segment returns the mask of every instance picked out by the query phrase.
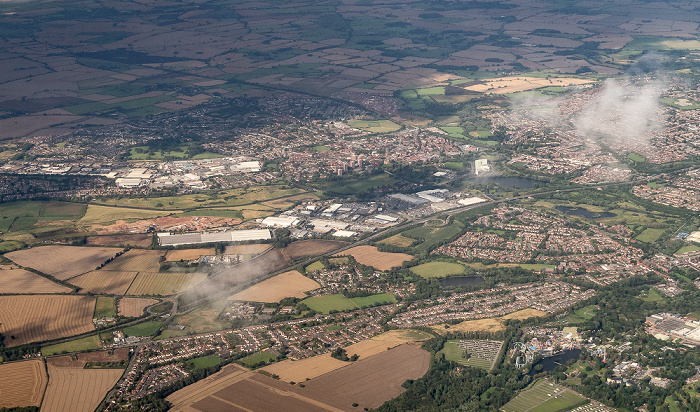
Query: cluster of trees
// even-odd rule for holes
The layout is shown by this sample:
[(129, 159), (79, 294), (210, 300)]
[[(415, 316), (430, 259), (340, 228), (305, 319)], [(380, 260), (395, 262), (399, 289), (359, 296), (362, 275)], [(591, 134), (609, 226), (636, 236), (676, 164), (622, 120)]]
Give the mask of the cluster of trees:
[(341, 347), (339, 347), (337, 348), (331, 352), (331, 357), (343, 361), (355, 361), (359, 359), (359, 355), (358, 354), (354, 354), (351, 356), (349, 358), (345, 349)]

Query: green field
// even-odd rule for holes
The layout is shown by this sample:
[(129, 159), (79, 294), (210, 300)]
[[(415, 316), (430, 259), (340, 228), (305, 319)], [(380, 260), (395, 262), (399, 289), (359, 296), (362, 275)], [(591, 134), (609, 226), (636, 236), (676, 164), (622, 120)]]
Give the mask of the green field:
[(581, 324), (593, 318), (597, 314), (598, 308), (596, 305), (590, 305), (585, 307), (577, 309), (572, 313), (568, 315), (565, 319), (568, 323), (572, 325)]
[(317, 152), (331, 151), (330, 150), (332, 149), (328, 146), (324, 145), (317, 145), (319, 146), (315, 146), (311, 149)]
[(365, 297), (361, 297), (351, 298), (350, 301), (360, 308), (373, 306), (390, 303), (396, 303), (397, 301), (394, 295), (390, 293), (384, 293), (382, 294), (377, 294)]
[(85, 212), (86, 208), (85, 204), (61, 202), (20, 201), (16, 202), (4, 203), (0, 211), (0, 232), (8, 232), (29, 231), (43, 229), (47, 228), (51, 230), (66, 226), (72, 226), (72, 222), (65, 222), (65, 225), (36, 225), (41, 221), (73, 221), (81, 218)]
[(435, 261), (421, 264), (411, 268), (410, 270), (417, 275), (425, 278), (438, 277), (442, 277), (461, 274), (464, 273), (465, 268), (463, 265), (456, 263)]
[(48, 346), (42, 347), (41, 352), (43, 356), (49, 356), (64, 353), (78, 352), (97, 349), (101, 348), (101, 343), (98, 335), (94, 335), (83, 338), (66, 342)]
[(464, 227), (462, 223), (456, 220), (453, 224), (438, 228), (423, 226), (407, 230), (402, 235), (422, 242), (414, 248), (419, 252), (425, 252), (435, 245), (447, 239), (450, 239), (460, 234)]
[(524, 411), (535, 412), (556, 412), (579, 404), (585, 401), (585, 398), (569, 389), (543, 379), (536, 382), (530, 387), (523, 391), (515, 398), (502, 407), (502, 410), (506, 412), (520, 412)]
[(464, 168), (464, 163), (462, 162), (445, 162), (444, 165), (445, 168), (452, 170), (460, 170)]
[(312, 310), (326, 314), (332, 311), (341, 311), (357, 309), (357, 306), (352, 301), (341, 294), (312, 297), (305, 299), (301, 302), (307, 305)]
[(652, 287), (649, 290), (645, 295), (639, 297), (643, 300), (647, 302), (660, 302), (664, 300), (662, 296), (660, 294), (657, 289)]
[(131, 326), (126, 327), (122, 330), (126, 336), (132, 336), (143, 337), (150, 336), (156, 333), (161, 326), (162, 322), (153, 321), (145, 322)]
[(94, 318), (99, 319), (116, 316), (116, 308), (115, 301), (113, 297), (98, 297), (96, 301), (96, 305), (94, 314)]
[(632, 153), (634, 152), (627, 154), (628, 159), (629, 159), (635, 162), (645, 162), (646, 160), (644, 157), (636, 153)]
[(682, 248), (675, 252), (676, 254), (680, 254), (697, 251), (698, 250), (700, 250), (700, 246), (695, 245), (691, 244), (692, 245), (687, 245), (682, 247)]
[(350, 181), (346, 183), (336, 182), (322, 186), (322, 189), (332, 195), (350, 195), (369, 191), (370, 190), (382, 187), (391, 187), (396, 184), (398, 180), (386, 174), (380, 174), (362, 180)]
[(193, 365), (197, 369), (203, 369), (221, 364), (224, 360), (217, 356), (202, 356), (204, 357), (199, 357), (191, 359), (188, 362)]
[(378, 294), (365, 297), (347, 298), (343, 295), (339, 294), (311, 297), (300, 302), (305, 304), (312, 310), (326, 314), (332, 311), (341, 311), (352, 310), (360, 308), (382, 304), (386, 302), (391, 303), (395, 303), (396, 299), (394, 295), (390, 293)]
[(420, 89), (415, 90), (418, 96), (425, 96), (444, 95), (445, 93), (445, 87), (439, 86), (435, 86), (437, 87), (433, 87)]
[(317, 261), (305, 267), (305, 272), (311, 272), (321, 270), (322, 270), (326, 267), (319, 261)]
[(386, 133), (395, 131), (401, 129), (401, 127), (395, 123), (389, 120), (348, 120), (348, 125), (352, 127), (373, 133)]
[(409, 247), (415, 243), (415, 240), (410, 238), (405, 237), (399, 234), (400, 235), (395, 235), (382, 240), (377, 243), (391, 245), (399, 247)]
[(462, 127), (454, 126), (445, 126), (440, 128), (442, 129), (442, 130), (448, 133), (450, 137), (459, 138), (464, 138), (464, 130)]
[(665, 230), (661, 229), (647, 228), (635, 238), (638, 240), (646, 243), (650, 243), (655, 241), (663, 234)]
[(246, 366), (246, 367), (253, 368), (257, 366), (262, 362), (268, 363), (274, 361), (277, 357), (267, 352), (258, 352), (258, 353), (250, 355), (239, 360), (239, 362)]

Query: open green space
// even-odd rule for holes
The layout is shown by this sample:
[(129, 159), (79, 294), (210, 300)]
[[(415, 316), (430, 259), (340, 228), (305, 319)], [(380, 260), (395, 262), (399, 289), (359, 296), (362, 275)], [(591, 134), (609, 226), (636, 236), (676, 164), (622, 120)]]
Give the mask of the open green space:
[(213, 152), (203, 152), (192, 155), (186, 149), (176, 150), (157, 150), (151, 151), (146, 147), (135, 147), (130, 149), (128, 157), (129, 160), (163, 160), (167, 158), (179, 160), (180, 159), (204, 159), (221, 157), (221, 155)]
[(464, 130), (462, 127), (456, 126), (444, 126), (440, 128), (447, 133), (448, 133), (450, 137), (459, 138), (464, 138)]
[(647, 160), (639, 154), (632, 152), (627, 155), (628, 159), (629, 159), (636, 162), (644, 162)]
[(401, 126), (398, 125), (390, 120), (348, 120), (348, 125), (352, 127), (373, 133), (386, 133), (395, 131), (401, 129)]
[(243, 218), (243, 212), (240, 210), (218, 209), (197, 209), (197, 210), (185, 212), (177, 215), (174, 217), (201, 216), (216, 217), (235, 218)]
[(381, 294), (377, 294), (365, 297), (350, 298), (350, 301), (360, 308), (365, 307), (377, 306), (378, 305), (395, 303), (397, 302), (396, 298), (393, 294), (389, 293), (385, 293)]
[(116, 308), (115, 301), (113, 297), (98, 297), (96, 301), (96, 305), (94, 314), (94, 318), (99, 319), (116, 316)]
[(385, 187), (392, 187), (399, 181), (388, 174), (380, 174), (365, 179), (342, 181), (337, 181), (322, 185), (321, 189), (327, 192), (331, 195), (336, 196), (351, 195), (366, 192), (375, 189)]
[(281, 197), (304, 193), (303, 189), (292, 188), (282, 185), (263, 185), (246, 188), (231, 189), (218, 192), (207, 192), (174, 196), (150, 197), (113, 197), (96, 199), (94, 203), (116, 206), (127, 206), (151, 209), (162, 209), (166, 210), (189, 209), (216, 206), (235, 206), (253, 203), (257, 203)]
[(555, 412), (562, 411), (583, 403), (586, 399), (580, 395), (564, 387), (543, 379), (537, 381), (531, 386), (523, 391), (500, 409), (506, 412), (520, 412), (524, 411), (535, 412)]
[(647, 302), (660, 302), (664, 300), (664, 299), (660, 294), (656, 288), (651, 287), (647, 293), (640, 296), (641, 299)]
[(48, 356), (65, 353), (79, 352), (98, 349), (102, 346), (98, 335), (90, 336), (70, 341), (53, 345), (41, 347), (41, 352), (43, 356)]
[(123, 331), (126, 336), (146, 337), (155, 334), (162, 325), (162, 322), (153, 321), (145, 322), (130, 326), (124, 328)]
[(424, 88), (415, 90), (418, 96), (425, 96), (444, 95), (445, 93), (445, 87), (441, 86), (435, 86), (437, 87)]
[(224, 362), (224, 360), (218, 356), (203, 356), (201, 357), (194, 358), (187, 361), (191, 364), (197, 369), (203, 369), (214, 366), (218, 365)]
[(239, 362), (246, 366), (250, 368), (254, 368), (262, 364), (266, 364), (275, 360), (277, 357), (268, 352), (259, 352), (254, 354), (250, 355), (239, 360)]
[(317, 261), (305, 267), (305, 272), (311, 272), (316, 271), (323, 270), (325, 267), (322, 262), (318, 261)]
[(663, 234), (665, 230), (663, 229), (647, 228), (635, 238), (638, 240), (646, 243), (650, 243), (655, 241)]
[(330, 150), (332, 149), (328, 146), (324, 145), (317, 145), (319, 146), (315, 146), (311, 149), (317, 152), (331, 151)]
[(674, 253), (679, 254), (680, 254), (692, 252), (700, 250), (700, 246), (692, 244), (684, 246)]
[[(70, 221), (80, 219), (85, 212), (86, 208), (85, 204), (63, 202), (43, 201), (21, 201), (15, 202), (4, 203), (0, 209), (0, 232), (13, 232), (35, 230), (47, 225), (36, 225), (41, 221)], [(56, 229), (62, 226), (53, 224), (50, 229)], [(69, 222), (65, 222), (69, 227), (73, 224)]]
[(456, 220), (451, 224), (438, 228), (423, 226), (407, 230), (401, 235), (421, 241), (414, 248), (419, 252), (423, 252), (428, 250), (439, 243), (455, 237), (461, 233), (464, 227), (463, 223)]
[(452, 170), (460, 170), (464, 168), (464, 163), (462, 162), (445, 162), (444, 165), (445, 168)]
[(301, 302), (307, 305), (312, 310), (326, 314), (332, 311), (341, 311), (357, 309), (357, 306), (352, 301), (341, 294), (334, 294), (332, 295), (318, 296), (305, 299)]
[(390, 245), (400, 247), (409, 247), (415, 243), (415, 239), (408, 238), (398, 234), (387, 238), (380, 241), (377, 243)]
[(458, 263), (435, 261), (425, 263), (415, 266), (410, 269), (414, 274), (425, 278), (438, 277), (442, 277), (461, 274), (464, 273), (465, 267)]

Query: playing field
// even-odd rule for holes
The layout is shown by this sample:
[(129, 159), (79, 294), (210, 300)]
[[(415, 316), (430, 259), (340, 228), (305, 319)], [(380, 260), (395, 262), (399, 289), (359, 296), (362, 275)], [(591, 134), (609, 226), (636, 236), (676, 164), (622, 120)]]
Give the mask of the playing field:
[(380, 252), (375, 246), (358, 246), (342, 252), (337, 255), (351, 255), (358, 263), (376, 268), (376, 269), (385, 271), (397, 266), (401, 266), (403, 262), (412, 260), (414, 256), (402, 253), (398, 253)]
[(131, 272), (158, 272), (160, 269), (160, 260), (164, 253), (163, 251), (151, 250), (144, 250), (132, 249), (114, 259), (102, 268), (102, 270), (110, 271)]
[(198, 259), (202, 256), (208, 256), (216, 254), (214, 248), (201, 248), (199, 249), (190, 249), (174, 250), (168, 251), (166, 257), (165, 261), (187, 261), (191, 260)]
[(523, 391), (515, 398), (502, 407), (502, 410), (506, 412), (544, 412), (564, 410), (585, 400), (585, 398), (569, 389), (551, 382), (545, 379), (536, 382), (530, 387)]
[(143, 298), (134, 298), (126, 297), (120, 299), (118, 303), (118, 315), (128, 317), (138, 317), (142, 316), (146, 307), (156, 304), (159, 301), (155, 299)]
[(655, 241), (664, 233), (665, 229), (647, 228), (635, 238), (638, 240), (646, 243), (650, 243)]
[(48, 381), (46, 371), (42, 360), (30, 360), (3, 364), (0, 364), (0, 408), (8, 408), (34, 406), (39, 406)]
[(5, 256), (20, 265), (33, 268), (61, 280), (65, 280), (87, 272), (93, 270), (108, 259), (113, 257), (123, 249), (115, 248), (89, 247), (67, 246), (52, 246), (41, 246), (8, 253)]
[(56, 339), (75, 335), (94, 330), (94, 326), (92, 322), (95, 305), (95, 297), (63, 295), (49, 296), (35, 295), (37, 296), (0, 296), (0, 332), (4, 337), (5, 346), (12, 347), (28, 343)]
[(428, 262), (411, 268), (410, 270), (415, 274), (425, 278), (436, 277), (443, 277), (452, 275), (456, 275), (464, 273), (464, 266), (458, 263), (444, 262)]
[(126, 294), (139, 296), (144, 295), (148, 296), (153, 295), (170, 295), (177, 294), (194, 287), (203, 282), (207, 277), (207, 273), (168, 273), (146, 272), (139, 272), (129, 288)]
[(101, 270), (89, 272), (83, 275), (70, 279), (70, 283), (81, 288), (81, 293), (90, 292), (96, 294), (107, 294), (124, 295), (135, 278), (138, 272), (109, 271)]
[(46, 293), (67, 293), (73, 290), (67, 287), (53, 282), (43, 277), (22, 269), (20, 269), (12, 265), (0, 265), (0, 294), (23, 294)]
[(123, 369), (81, 369), (69, 367), (56, 367), (48, 365), (49, 381), (41, 410), (48, 412), (62, 412), (66, 411), (77, 412), (91, 412), (95, 410), (108, 391), (114, 386), (123, 373)]
[(262, 302), (272, 303), (277, 302), (286, 297), (292, 297), (303, 298), (307, 296), (305, 292), (321, 287), (317, 282), (304, 276), (297, 271), (289, 271), (273, 277), (250, 287), (228, 298), (230, 300), (236, 300)]

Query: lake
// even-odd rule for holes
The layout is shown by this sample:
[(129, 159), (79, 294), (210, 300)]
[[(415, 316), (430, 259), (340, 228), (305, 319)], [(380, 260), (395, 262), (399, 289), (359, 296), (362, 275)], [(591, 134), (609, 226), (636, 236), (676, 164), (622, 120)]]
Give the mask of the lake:
[(480, 285), (486, 281), (480, 276), (455, 276), (453, 277), (448, 277), (440, 280), (441, 285), (444, 287), (471, 286)]
[(556, 209), (557, 210), (564, 213), (568, 215), (577, 216), (581, 216), (590, 219), (596, 219), (612, 217), (618, 216), (614, 213), (608, 212), (594, 212), (587, 209), (581, 207), (577, 207), (557, 206)]
[[(538, 373), (552, 371), (556, 367), (560, 365), (564, 365), (570, 360), (574, 360), (578, 359), (581, 353), (581, 349), (571, 349), (554, 356), (545, 358), (540, 361), (532, 367), (529, 373), (530, 376), (533, 376)], [(537, 371), (534, 369), (538, 365), (542, 365), (542, 369)]]

